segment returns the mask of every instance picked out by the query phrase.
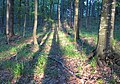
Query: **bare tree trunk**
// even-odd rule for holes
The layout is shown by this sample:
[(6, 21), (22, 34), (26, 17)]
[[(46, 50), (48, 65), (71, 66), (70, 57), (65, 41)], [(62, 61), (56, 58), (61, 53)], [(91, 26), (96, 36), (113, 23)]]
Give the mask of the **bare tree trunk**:
[(4, 13), (5, 6), (5, 2), (4, 4), (5, 0), (3, 0), (2, 3), (2, 27), (4, 27), (4, 17), (5, 11)]
[(21, 21), (21, 0), (19, 1), (19, 5), (18, 16), (18, 31), (20, 35), (20, 33)]
[(71, 7), (70, 8), (71, 12), (70, 17), (70, 27), (73, 28), (73, 17), (72, 19), (73, 13), (73, 1), (71, 0), (71, 5), (70, 3)]
[(10, 15), (9, 19), (10, 17), (10, 22), (9, 35), (10, 37), (14, 36), (14, 0), (10, 0)]
[(79, 5), (80, 9), (80, 16), (79, 21), (80, 19), (79, 24), (81, 29), (82, 25), (82, 21), (83, 11), (83, 1), (80, 1), (80, 7)]
[(98, 9), (97, 14), (98, 12), (98, 18), (100, 14), (100, 0), (98, 0)]
[(7, 0), (7, 4), (6, 17), (6, 36), (7, 42), (9, 45), (9, 25), (10, 17), (9, 19), (10, 11), (10, 0)]
[(24, 38), (25, 36), (26, 30), (26, 26), (27, 14), (27, 0), (25, 2), (25, 11), (24, 22), (23, 35)]
[(112, 51), (113, 53), (112, 49), (113, 51), (112, 46), (112, 41), (113, 37), (112, 35), (114, 28), (113, 24), (114, 25), (115, 10), (115, 0), (105, 0), (107, 1), (103, 1), (103, 4), (101, 16), (100, 28), (99, 31), (98, 42), (95, 54), (97, 56), (98, 62), (98, 63), (100, 66), (106, 64), (105, 61), (106, 63), (106, 58), (113, 56), (112, 53), (113, 55)]
[(77, 39), (79, 39), (79, 33), (78, 20), (78, 15), (79, 11), (78, 13), (79, 9), (79, 0), (75, 0), (75, 12), (74, 21), (74, 25), (75, 35), (74, 33), (75, 37), (74, 38), (77, 43)]
[(90, 23), (91, 19), (91, 0), (90, 0), (89, 4), (90, 4), (88, 8), (89, 8), (89, 12), (87, 22), (87, 28), (90, 29), (91, 27), (91, 21)]
[(50, 0), (50, 18), (52, 19), (53, 7), (53, 0)]
[(38, 45), (36, 32), (37, 28), (37, 0), (34, 0), (35, 4), (35, 11), (34, 18), (35, 16), (34, 22), (33, 35), (33, 39), (34, 45), (37, 51), (39, 49)]
[(114, 27), (115, 17), (116, 5), (116, 0), (113, 0), (112, 4), (111, 13), (112, 11), (111, 18), (111, 27), (112, 25), (111, 34), (111, 38), (113, 38), (112, 41), (114, 38)]
[(27, 15), (27, 18), (26, 16), (27, 22), (26, 23), (28, 27), (30, 22), (29, 19), (30, 21), (29, 16), (29, 1), (31, 0), (27, 0), (26, 3), (26, 7), (27, 11), (26, 9), (27, 13), (26, 11)]
[(61, 25), (60, 16), (60, 0), (58, 0), (58, 27), (59, 29)]
[(88, 30), (88, 23), (89, 15), (89, 11), (88, 0), (87, 0), (86, 5), (87, 3), (86, 12), (86, 27)]

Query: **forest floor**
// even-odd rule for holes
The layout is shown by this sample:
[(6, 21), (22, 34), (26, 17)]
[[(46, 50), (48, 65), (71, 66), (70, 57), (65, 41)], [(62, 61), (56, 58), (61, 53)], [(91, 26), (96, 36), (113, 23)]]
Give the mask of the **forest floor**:
[[(0, 38), (1, 43), (0, 44), (1, 45), (0, 52), (0, 84), (120, 84), (120, 67), (116, 65), (115, 66), (114, 68), (108, 67), (110, 66), (101, 67), (97, 66), (96, 59), (97, 58), (94, 58), (90, 61), (88, 61), (88, 58), (91, 53), (87, 53), (92, 51), (96, 45), (96, 38), (92, 37), (86, 38), (85, 36), (81, 37), (82, 42), (80, 41), (77, 45), (74, 41), (72, 37), (72, 34), (68, 33), (68, 32), (64, 26), (60, 29), (57, 28), (57, 24), (53, 24), (51, 28), (52, 29), (47, 29), (43, 30), (37, 35), (38, 37), (38, 41), (40, 50), (37, 51), (33, 50), (33, 41), (32, 37), (22, 38), (18, 36), (14, 37), (16, 39), (12, 41), (11, 41), (10, 45), (3, 45), (4, 41), (1, 40), (4, 38)], [(86, 46), (88, 47), (83, 47)]]

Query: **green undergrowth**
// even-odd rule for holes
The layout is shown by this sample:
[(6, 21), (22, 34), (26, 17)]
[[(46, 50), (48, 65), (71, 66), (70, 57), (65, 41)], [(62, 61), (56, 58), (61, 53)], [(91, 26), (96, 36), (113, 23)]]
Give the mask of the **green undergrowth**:
[[(62, 46), (64, 45), (61, 45), (63, 50), (64, 55), (67, 56), (75, 58), (80, 56), (80, 54), (81, 53), (77, 52), (77, 50), (74, 44), (71, 43), (74, 42), (74, 39), (68, 36), (66, 37), (65, 35), (66, 38), (63, 39), (67, 42), (64, 42), (69, 44)], [(64, 35), (64, 33), (62, 32), (59, 33), (60, 35)], [(62, 40), (61, 39), (61, 41), (62, 41)]]
[[(32, 60), (36, 55), (37, 57), (38, 52), (33, 52), (31, 51), (33, 46), (33, 44), (32, 43), (27, 43), (27, 39), (28, 41), (29, 42), (29, 38), (32, 39), (31, 36), (32, 36), (32, 32), (30, 33), (31, 32), (26, 32), (26, 36), (24, 37), (19, 38), (21, 39), (13, 40), (15, 41), (10, 43), (12, 44), (7, 45), (9, 44), (5, 44), (5, 43), (0, 45), (0, 68), (1, 66), (0, 70), (10, 70), (11, 74), (12, 76), (13, 74), (13, 78), (17, 78), (24, 74), (32, 74), (36, 71), (34, 71), (34, 66), (31, 66), (31, 63), (34, 61)], [(35, 65), (40, 67), (38, 71), (40, 74), (40, 72), (44, 72), (43, 68), (43, 64), (47, 61), (44, 61), (47, 59), (42, 56), (42, 58), (38, 58), (38, 64), (36, 63), (37, 64)], [(40, 37), (44, 36), (45, 32), (47, 32), (47, 30), (43, 32), (40, 27), (38, 31), (40, 32), (36, 35), (39, 37)], [(0, 81), (1, 83), (1, 79)], [(5, 41), (5, 38), (4, 39)], [(40, 64), (42, 65), (39, 65)]]
[(81, 28), (80, 33), (80, 37), (86, 37), (88, 39), (93, 38), (95, 43), (97, 43), (97, 34), (98, 36), (97, 32), (98, 34), (98, 29), (96, 28), (92, 29), (88, 29), (88, 30), (85, 28)]
[(44, 52), (40, 54), (37, 60), (37, 62), (35, 66), (37, 68), (34, 69), (34, 73), (35, 73), (39, 74), (44, 73), (47, 62), (48, 59), (46, 53), (44, 53)]
[[(59, 52), (60, 55), (65, 56), (71, 58), (78, 58), (82, 61), (85, 62), (86, 59), (88, 54), (94, 47), (89, 48), (89, 51), (88, 49), (88, 45), (83, 45), (81, 51), (78, 51), (76, 46), (75, 43), (74, 38), (68, 35), (67, 37), (64, 33), (65, 32), (59, 31), (58, 33), (59, 37), (59, 41), (60, 47), (59, 51), (54, 49), (53, 50), (44, 52), (45, 46), (40, 46), (40, 47), (42, 51), (36, 52), (32, 52), (31, 49), (33, 45), (32, 43), (30, 44), (26, 44), (28, 43), (24, 42), (27, 38), (31, 37), (32, 34), (29, 34), (27, 31), (27, 34), (25, 38), (21, 38), (20, 40), (16, 40), (15, 43), (15, 45), (9, 45), (3, 44), (5, 45), (0, 45), (0, 59), (0, 65), (1, 69), (6, 69), (11, 70), (12, 73), (14, 78), (20, 77), (21, 75), (26, 74), (30, 74), (28, 75), (35, 74), (47, 73), (52, 77), (57, 77), (58, 73), (58, 71), (59, 70), (55, 69), (50, 72), (49, 69), (45, 69), (47, 68), (47, 65), (52, 65), (56, 63), (52, 60), (48, 58), (49, 53), (50, 55), (54, 54), (53, 55), (57, 52)], [(97, 30), (91, 32), (86, 30), (87, 29), (82, 29), (80, 35), (81, 38), (86, 37), (87, 39), (92, 38), (93, 38), (95, 43), (97, 42), (97, 33), (95, 31)], [(52, 44), (53, 38), (51, 37), (49, 37), (45, 45), (49, 46), (47, 47), (52, 47)], [(94, 58), (88, 63), (94, 68), (96, 67), (96, 58)], [(46, 33), (42, 31), (44, 30), (39, 30), (38, 37), (39, 37), (45, 34)], [(81, 71), (84, 69), (80, 66), (78, 66), (78, 70)], [(33, 57), (34, 59), (37, 55), (37, 57), (34, 63)], [(101, 80), (98, 80), (98, 84), (102, 82)], [(51, 36), (53, 36), (54, 33), (52, 31), (51, 35), (52, 34)], [(92, 73), (96, 72), (94, 70), (90, 72)], [(74, 31), (70, 30), (70, 34), (71, 33)], [(117, 42), (113, 42), (114, 45)], [(80, 75), (80, 73), (77, 73), (77, 75)], [(118, 39), (120, 38), (118, 37), (117, 37)], [(1, 59), (5, 59), (3, 60), (1, 60)], [(32, 66), (31, 64), (32, 62)]]
[(96, 57), (93, 57), (92, 60), (91, 59), (89, 63), (94, 69), (97, 65), (97, 63), (96, 59), (97, 61)]
[(74, 51), (75, 50), (75, 46), (71, 45), (67, 45), (69, 46), (64, 46), (63, 49), (64, 55), (71, 57), (77, 57), (81, 55), (79, 53)]

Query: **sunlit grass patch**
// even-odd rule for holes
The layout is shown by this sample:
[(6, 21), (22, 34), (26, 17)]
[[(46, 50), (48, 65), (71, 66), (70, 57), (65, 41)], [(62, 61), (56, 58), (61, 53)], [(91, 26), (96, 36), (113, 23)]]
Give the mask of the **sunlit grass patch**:
[(23, 63), (15, 63), (12, 67), (12, 71), (14, 75), (15, 78), (20, 76), (24, 69), (24, 67)]
[(73, 45), (68, 45), (63, 47), (63, 51), (64, 55), (71, 57), (79, 57), (81, 55), (79, 53), (75, 51), (75, 46)]
[(46, 67), (47, 59), (46, 57), (42, 56), (40, 56), (37, 61), (37, 64), (35, 65), (36, 67), (34, 71), (34, 72), (38, 74), (43, 73), (44, 73), (45, 67)]
[(91, 38), (93, 38), (95, 43), (97, 43), (97, 34), (90, 33), (82, 32), (80, 33), (80, 37), (85, 37), (89, 40)]
[(104, 84), (104, 80), (102, 79), (98, 79), (97, 82), (99, 84)]
[(95, 56), (89, 63), (94, 69), (97, 65), (97, 60)]
[[(65, 36), (64, 32), (59, 32), (59, 36), (60, 36), (60, 38), (62, 38), (62, 39), (60, 39), (61, 47), (62, 48), (62, 51), (65, 56), (69, 56), (69, 57), (79, 57), (80, 55), (79, 52), (78, 53), (76, 48), (75, 45), (72, 44), (72, 42), (74, 42), (73, 38), (72, 38), (68, 36), (67, 37)], [(63, 38), (64, 36), (65, 38)], [(64, 39), (64, 40), (63, 40)]]

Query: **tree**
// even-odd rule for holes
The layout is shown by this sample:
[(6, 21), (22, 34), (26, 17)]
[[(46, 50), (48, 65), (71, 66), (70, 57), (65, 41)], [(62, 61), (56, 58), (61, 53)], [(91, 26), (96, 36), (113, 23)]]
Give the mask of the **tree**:
[(73, 28), (73, 0), (71, 0), (70, 5), (70, 27)]
[(79, 4), (79, 0), (75, 0), (75, 10), (74, 23), (74, 31), (75, 29), (74, 33), (75, 32), (74, 36), (76, 36), (74, 38), (76, 42), (78, 38), (79, 40), (79, 33), (78, 20), (78, 16)]
[(35, 50), (38, 50), (39, 49), (38, 45), (36, 32), (37, 28), (37, 15), (38, 17), (37, 10), (37, 0), (34, 0), (35, 4), (34, 3), (35, 7), (34, 17), (34, 19), (35, 17), (34, 22), (33, 34), (33, 38), (34, 46)]
[(9, 0), (9, 11), (10, 9), (9, 14), (9, 25), (10, 23), (9, 30), (9, 35), (10, 37), (14, 36), (14, 0)]
[(101, 19), (99, 32), (98, 39), (97, 47), (95, 53), (95, 54), (97, 57), (98, 63), (100, 66), (106, 64), (106, 60), (107, 58), (112, 56), (113, 53), (112, 52), (113, 48), (112, 50), (112, 46), (113, 35), (114, 25), (115, 11), (115, 2), (117, 1), (113, 0), (103, 0), (102, 8)]
[(58, 28), (60, 28), (60, 0), (58, 0)]
[(50, 17), (52, 20), (52, 16), (53, 8), (53, 0), (50, 0)]
[(18, 15), (18, 29), (20, 35), (20, 33), (21, 21), (21, 0), (19, 0), (19, 4)]
[(10, 37), (12, 37), (14, 34), (14, 0), (7, 0), (7, 4), (6, 17), (6, 34), (7, 42), (9, 45), (9, 41)]
[(4, 9), (5, 11), (5, 0), (2, 0), (2, 23), (1, 21), (3, 28), (4, 26), (4, 18), (5, 14), (4, 16), (5, 12)]
[(25, 0), (25, 13), (24, 20), (24, 24), (23, 35), (24, 38), (26, 30), (26, 26), (27, 14), (27, 1), (29, 0)]
[(86, 3), (86, 27), (88, 30), (89, 22), (89, 8), (88, 4), (89, 0), (87, 0)]
[(9, 19), (10, 15), (9, 17), (10, 13), (10, 0), (7, 0), (7, 4), (6, 17), (6, 37), (8, 45), (9, 43), (9, 24), (10, 20), (9, 22), (10, 18)]

